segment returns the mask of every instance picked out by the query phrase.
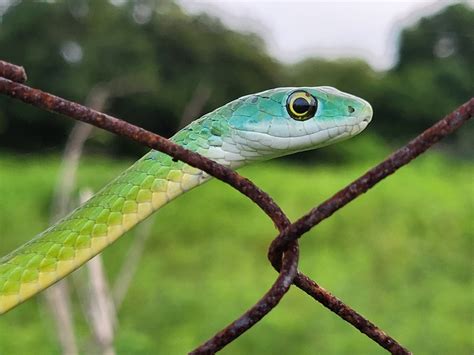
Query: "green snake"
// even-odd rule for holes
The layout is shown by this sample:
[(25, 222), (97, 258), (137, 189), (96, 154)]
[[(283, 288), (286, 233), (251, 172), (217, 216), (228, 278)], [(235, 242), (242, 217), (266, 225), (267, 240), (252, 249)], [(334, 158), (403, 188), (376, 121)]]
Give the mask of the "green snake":
[[(81, 206), (27, 243), (0, 259), (0, 314), (3, 314), (66, 276), (103, 250), (127, 231), (161, 207), (183, 193), (209, 180), (210, 175), (160, 152), (152, 150), (111, 182)], [(170, 140), (234, 170), (252, 162), (260, 161), (328, 145), (352, 137), (365, 129), (372, 117), (372, 107), (364, 100), (330, 87), (303, 87), (299, 88), (277, 88), (239, 98), (201, 117), (176, 133)]]

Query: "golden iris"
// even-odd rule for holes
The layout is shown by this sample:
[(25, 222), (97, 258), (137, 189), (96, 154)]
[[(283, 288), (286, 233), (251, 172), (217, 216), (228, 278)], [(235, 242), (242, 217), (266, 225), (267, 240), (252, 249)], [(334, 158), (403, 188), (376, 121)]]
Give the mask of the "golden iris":
[(312, 95), (305, 91), (297, 91), (289, 95), (286, 106), (288, 113), (293, 119), (303, 121), (308, 119), (314, 117), (317, 109), (317, 101)]

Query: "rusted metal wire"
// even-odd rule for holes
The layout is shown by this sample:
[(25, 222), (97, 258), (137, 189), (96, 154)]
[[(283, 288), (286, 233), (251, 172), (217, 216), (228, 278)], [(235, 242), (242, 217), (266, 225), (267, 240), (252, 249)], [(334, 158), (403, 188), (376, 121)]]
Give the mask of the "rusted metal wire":
[(25, 71), (23, 67), (19, 66), (3, 61), (0, 60), (0, 76), (15, 82), (22, 83), (26, 82), (27, 78), (26, 72)]
[[(271, 197), (248, 180), (235, 172), (196, 153), (185, 149), (160, 136), (110, 116), (19, 83), (27, 79), (23, 69), (12, 64), (0, 61), (0, 86), (0, 92), (7, 95), (38, 107), (89, 123), (163, 152), (202, 170), (234, 187), (253, 201), (273, 220), (280, 233), (269, 248), (269, 258), (278, 271), (282, 265), (280, 274), (273, 286), (258, 303), (238, 319), (195, 350), (192, 354), (211, 354), (221, 349), (251, 327), (275, 307), (288, 290), (292, 282), (326, 307), (354, 326), (393, 354), (407, 354), (411, 353), (392, 338), (305, 275), (297, 273), (298, 251), (297, 239), (304, 233), (385, 177), (423, 152), (440, 139), (461, 125), (466, 114), (472, 116), (473, 98), (467, 105), (466, 112), (462, 111), (453, 114), (461, 117), (461, 121), (450, 119), (444, 124), (439, 125), (429, 134), (424, 133), (416, 145), (412, 144), (416, 139), (400, 150), (399, 160), (388, 163), (393, 155), (377, 167), (382, 170), (376, 170), (378, 178), (373, 180), (361, 178), (291, 225), (287, 217)], [(395, 163), (401, 164), (390, 172)], [(362, 185), (355, 184), (362, 179)]]
[(294, 280), (294, 284), (299, 288), (319, 302), (325, 307), (355, 327), (362, 333), (366, 335), (379, 345), (387, 350), (392, 354), (401, 355), (411, 354), (411, 352), (398, 343), (398, 342), (360, 314), (323, 288), (307, 276), (299, 272)]
[(234, 187), (256, 203), (273, 221), (278, 227), (283, 228), (289, 224), (284, 213), (271, 197), (251, 182), (234, 171), (226, 167), (172, 142), (165, 138), (144, 129), (108, 115), (34, 88), (0, 77), (0, 92), (6, 95), (37, 107), (53, 112), (58, 113), (77, 120), (88, 123), (118, 135), (126, 137), (151, 148), (163, 152), (202, 170)]
[[(393, 153), (389, 157), (362, 176), (344, 188), (289, 226), (274, 239), (270, 246), (268, 256), (272, 264), (278, 269), (282, 252), (285, 250), (286, 243), (292, 242), (338, 210), (362, 194), (389, 175), (393, 173), (401, 167), (417, 157), (443, 138), (453, 132), (473, 116), (474, 108), (474, 98), (471, 99), (431, 127), (426, 130), (400, 149)], [(297, 286), (329, 309), (354, 326), (393, 354), (405, 354), (409, 351), (402, 347), (393, 339), (355, 311), (340, 301), (315, 282), (299, 272), (294, 281)]]
[(269, 258), (275, 266), (279, 264), (281, 255), (288, 243), (295, 240), (338, 210), (371, 188), (376, 184), (386, 177), (392, 174), (401, 167), (407, 164), (443, 138), (452, 133), (472, 117), (474, 110), (474, 98), (471, 99), (446, 116), (431, 127), (423, 132), (407, 144), (393, 153), (382, 162), (351, 183), (305, 215), (284, 230), (272, 243), (269, 249)]
[[(291, 223), (284, 213), (268, 194), (264, 192), (249, 180), (241, 176), (236, 172), (198, 154), (188, 150), (158, 135), (116, 118), (31, 87), (0, 77), (0, 92), (34, 106), (88, 123), (111, 132), (128, 138), (154, 149), (159, 150), (206, 172), (232, 186), (256, 203), (272, 220), (280, 231)], [(298, 246), (295, 242), (285, 251), (280, 275), (270, 289), (261, 300), (237, 320), (220, 332), (210, 341), (205, 344), (206, 353), (214, 353), (236, 338), (251, 327), (275, 307), (290, 287), (297, 272), (298, 254)]]
[[(272, 264), (278, 269), (282, 251), (285, 250), (285, 244), (293, 241), (341, 208), (385, 178), (417, 157), (443, 138), (456, 130), (472, 117), (474, 112), (474, 97), (426, 130), (400, 149), (393, 153), (389, 157), (315, 208), (288, 227), (271, 243), (268, 256)], [(340, 301), (315, 282), (302, 273), (298, 273), (294, 281), (295, 285), (362, 332), (393, 354), (406, 354), (410, 352), (389, 336), (355, 311)]]
[[(255, 305), (236, 320), (220, 331), (203, 344), (190, 353), (194, 355), (199, 354), (212, 354), (221, 349), (230, 342), (229, 339), (235, 339), (239, 335), (263, 318), (267, 314), (276, 306), (292, 284), (295, 276), (297, 272), (297, 263), (291, 263), (289, 259), (284, 257), (280, 273), (274, 285)], [(298, 256), (298, 245), (294, 243), (290, 247), (290, 254)]]

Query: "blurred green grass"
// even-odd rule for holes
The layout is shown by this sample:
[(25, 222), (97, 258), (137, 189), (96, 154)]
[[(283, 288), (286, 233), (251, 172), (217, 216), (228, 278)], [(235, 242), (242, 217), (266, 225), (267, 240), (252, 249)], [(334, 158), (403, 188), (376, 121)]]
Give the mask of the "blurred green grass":
[[(398, 172), (317, 227), (302, 238), (300, 269), (378, 325), (416, 353), (468, 354), (473, 350), (472, 329), (473, 183), (474, 165), (429, 153)], [(266, 259), (267, 246), (275, 234), (273, 225), (256, 206), (223, 183), (212, 181), (167, 205), (155, 215), (153, 231), (138, 271), (119, 315), (120, 326), (114, 343), (119, 354), (157, 353), (172, 354), (188, 352), (243, 312), (265, 292), (276, 276)], [(384, 354), (379, 347), (297, 289), (292, 289), (272, 313), (222, 352), (228, 354), (325, 353)], [(9, 157), (3, 154), (0, 158), (0, 255), (4, 255), (46, 227), (59, 161), (57, 157)], [(338, 165), (324, 164), (304, 167), (280, 161), (244, 168), (241, 172), (271, 194), (293, 220), (358, 176), (384, 156), (355, 163)], [(0, 354), (60, 353), (52, 320), (43, 307), (42, 297), (38, 297), (0, 318)], [(79, 186), (89, 186), (96, 190), (130, 163), (88, 157), (82, 164), (79, 175)], [(109, 276), (113, 280), (133, 239), (133, 230), (103, 253)], [(82, 346), (88, 339), (88, 331), (75, 298), (77, 333)]]

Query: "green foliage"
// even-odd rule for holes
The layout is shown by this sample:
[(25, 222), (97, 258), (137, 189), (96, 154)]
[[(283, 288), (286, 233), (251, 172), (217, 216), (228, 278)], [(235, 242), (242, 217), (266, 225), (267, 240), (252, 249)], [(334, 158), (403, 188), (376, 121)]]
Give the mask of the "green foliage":
[[(374, 110), (377, 116), (374, 126), (383, 136), (392, 140), (397, 140), (414, 136), (434, 123), (438, 119), (449, 113), (461, 104), (468, 100), (472, 93), (473, 83), (468, 80), (467, 69), (455, 61), (446, 60), (445, 63), (437, 63), (430, 66), (426, 65), (413, 65), (402, 70), (388, 73), (381, 84), (380, 89), (372, 100), (377, 103)], [(459, 140), (460, 133), (455, 133), (450, 139), (451, 141)], [(469, 124), (463, 129), (468, 130)]]
[[(69, 0), (60, 2), (17, 1), (0, 19), (0, 44), (3, 59), (26, 66), (30, 84), (82, 103), (95, 87), (113, 87), (107, 111), (167, 136), (178, 128), (184, 108), (201, 87), (211, 92), (202, 111), (208, 111), (243, 94), (281, 85), (330, 85), (366, 98), (374, 105), (375, 117), (370, 129), (379, 135), (365, 136), (314, 153), (300, 154), (298, 159), (325, 158), (332, 161), (352, 162), (349, 166), (321, 165), (316, 169), (273, 163), (248, 168), (243, 172), (270, 193), (294, 219), (388, 154), (385, 140), (401, 140), (420, 131), (472, 95), (474, 56), (471, 36), (474, 10), (466, 5), (452, 5), (404, 30), (400, 37), (399, 63), (388, 73), (376, 73), (364, 62), (352, 59), (333, 61), (310, 59), (285, 67), (269, 56), (258, 36), (231, 31), (213, 17), (185, 14), (173, 1), (139, 2), (130, 0), (117, 7), (106, 1)], [(395, 336), (416, 353), (468, 353), (472, 348), (470, 306), (473, 203), (472, 196), (473, 165), (430, 156), (419, 159), (309, 233), (302, 241), (301, 269)], [(219, 182), (211, 182), (161, 210), (140, 267), (122, 310), (116, 342), (118, 353), (155, 353), (158, 346), (163, 353), (182, 353), (197, 345), (251, 305), (270, 285), (276, 275), (266, 261), (266, 247), (275, 234), (272, 224), (248, 201)], [(227, 353), (384, 353), (378, 347), (294, 288), (270, 316), (226, 349)], [(2, 229), (0, 256), (46, 228), (58, 165), (56, 158), (0, 158), (0, 225)], [(51, 114), (0, 97), (0, 148), (44, 152), (48, 147), (61, 148), (71, 124), (65, 119), (51, 119)], [(0, 353), (59, 353), (54, 326), (38, 297), (3, 317), (0, 322)], [(80, 175), (80, 185), (97, 189), (128, 164), (88, 159)], [(133, 240), (131, 232), (103, 254), (112, 281)], [(116, 137), (102, 136), (95, 145), (109, 152), (127, 152), (143, 149)], [(466, 152), (473, 152), (471, 124), (456, 136), (455, 145)], [(77, 333), (83, 346), (88, 340), (88, 329), (79, 315)], [(75, 299), (76, 315), (80, 309)]]
[(472, 40), (472, 28), (474, 21), (474, 12), (471, 6), (466, 3), (460, 3), (447, 7), (438, 13), (432, 16), (423, 18), (414, 25), (402, 31), (400, 40), (399, 59), (396, 69), (398, 71), (413, 65), (425, 65), (431, 63), (443, 63), (446, 58), (454, 59), (471, 68), (474, 66), (474, 43)]
[[(3, 59), (25, 66), (30, 72), (29, 84), (83, 103), (94, 87), (108, 85), (111, 98), (108, 105), (108, 111), (127, 118), (134, 123), (168, 136), (177, 130), (185, 106), (199, 87), (205, 87), (211, 94), (203, 110), (207, 111), (245, 94), (276, 86), (279, 75), (279, 65), (265, 52), (263, 44), (255, 35), (245, 35), (227, 29), (217, 19), (202, 15), (196, 16), (187, 15), (171, 1), (153, 1), (146, 3), (127, 1), (123, 6), (115, 6), (107, 1), (69, 0), (55, 3), (22, 1), (7, 10), (0, 24), (0, 48), (9, 48), (2, 52)], [(51, 119), (51, 114), (17, 104), (12, 104), (7, 98), (0, 98), (0, 146), (28, 151), (62, 145), (71, 123), (62, 119)], [(114, 137), (107, 142), (109, 151), (134, 151), (137, 147)]]
[[(380, 125), (380, 132), (387, 136), (402, 137), (411, 136), (430, 125), (435, 117), (446, 114), (470, 98), (474, 88), (474, 78), (472, 69), (474, 65), (474, 42), (472, 38), (472, 25), (474, 21), (474, 9), (466, 4), (456, 4), (447, 7), (435, 15), (423, 18), (414, 25), (403, 30), (400, 37), (399, 60), (394, 69), (384, 78), (384, 82), (373, 99), (377, 104), (377, 112), (382, 121)], [(474, 134), (472, 127), (467, 127), (462, 132), (450, 138), (451, 142), (456, 142), (459, 148), (465, 148), (470, 153), (474, 152), (474, 145), (464, 147), (465, 137)]]
[[(431, 125), (437, 119), (448, 113), (467, 100), (473, 95), (474, 81), (472, 69), (474, 65), (474, 43), (471, 37), (474, 14), (473, 8), (461, 3), (447, 7), (435, 15), (423, 18), (412, 26), (403, 30), (399, 40), (399, 60), (394, 69), (384, 73), (376, 73), (363, 61), (352, 59), (332, 61), (320, 59), (308, 59), (287, 68), (287, 80), (292, 85), (330, 85), (365, 98), (371, 103), (374, 109), (374, 118), (370, 128), (386, 140), (392, 142), (398, 142), (414, 136)], [(456, 133), (448, 140), (460, 154), (468, 155), (474, 153), (474, 146), (470, 138), (474, 132), (471, 125)]]
[(357, 59), (342, 59), (331, 61), (318, 58), (310, 58), (289, 67), (287, 71), (287, 79), (292, 86), (300, 86), (319, 85), (332, 86), (344, 91), (349, 92), (361, 97), (373, 97), (376, 89), (375, 85), (377, 81), (382, 75), (376, 72), (364, 61)]
[[(417, 353), (465, 354), (472, 350), (471, 324), (473, 212), (472, 186), (473, 164), (444, 159), (432, 154), (413, 162), (304, 236), (301, 242), (301, 269)], [(186, 194), (158, 212), (153, 230), (137, 273), (119, 316), (120, 323), (115, 344), (118, 353), (137, 354), (161, 352), (168, 354), (183, 353), (200, 343), (249, 307), (265, 292), (276, 276), (266, 258), (267, 246), (276, 233), (273, 225), (261, 211), (238, 193), (220, 182), (213, 181)], [(338, 354), (351, 352), (357, 354), (385, 354), (380, 348), (297, 289), (292, 289), (277, 308), (266, 318), (224, 351), (228, 354), (257, 353)], [(1, 256), (27, 240), (47, 225), (49, 207), (58, 167), (57, 158), (0, 158), (0, 194)], [(271, 194), (293, 220), (349, 182), (387, 154), (378, 145), (369, 159), (343, 166), (326, 164), (303, 168), (274, 162), (246, 168), (242, 172)], [(2, 317), (0, 321), (0, 353), (30, 353), (32, 348), (39, 354), (59, 353), (54, 325), (49, 314), (42, 307), (42, 297), (37, 297)], [(92, 186), (95, 191), (129, 164), (87, 159), (80, 171), (79, 186)], [(133, 240), (133, 231), (105, 251), (104, 260), (110, 280), (114, 280)], [(75, 298), (77, 331), (83, 350), (87, 345), (89, 335)], [(348, 142), (340, 144), (347, 150), (352, 149)]]
[[(80, 102), (93, 99), (98, 88), (106, 88), (110, 97), (106, 109), (110, 112), (168, 137), (179, 128), (187, 105), (200, 95), (205, 97), (201, 106), (191, 114), (198, 116), (242, 95), (278, 86), (313, 85), (330, 85), (365, 98), (373, 105), (375, 116), (369, 129), (387, 141), (399, 143), (416, 134), (469, 98), (473, 88), (474, 47), (471, 36), (474, 10), (466, 4), (451, 5), (431, 16), (423, 18), (401, 32), (399, 40), (399, 60), (394, 69), (383, 73), (376, 72), (365, 62), (355, 59), (329, 60), (310, 58), (293, 65), (282, 65), (269, 56), (261, 39), (256, 35), (239, 33), (226, 28), (218, 19), (205, 15), (186, 14), (173, 0), (144, 2), (133, 0), (125, 1), (119, 6), (106, 1), (66, 0), (57, 2), (17, 1), (0, 18), (0, 45), (2, 58), (25, 66), (29, 74), (29, 84)], [(62, 119), (52, 119), (50, 114), (0, 97), (0, 148), (41, 152), (62, 147), (72, 122)], [(131, 153), (144, 149), (134, 144), (104, 133), (96, 133), (94, 149), (115, 153)], [(472, 141), (473, 128), (466, 127), (448, 140), (457, 151), (466, 155), (474, 152)], [(304, 154), (303, 159), (320, 158), (339, 159), (342, 153), (333, 154)]]

